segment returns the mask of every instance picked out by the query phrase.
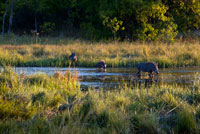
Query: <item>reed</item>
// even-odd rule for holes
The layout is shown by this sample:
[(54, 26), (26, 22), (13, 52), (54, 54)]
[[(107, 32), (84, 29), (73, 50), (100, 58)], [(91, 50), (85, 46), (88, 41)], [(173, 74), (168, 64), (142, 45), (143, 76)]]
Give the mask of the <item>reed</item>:
[(12, 134), (25, 133), (35, 134), (54, 133), (62, 134), (67, 133), (75, 133), (79, 134), (86, 133), (120, 133), (124, 134), (133, 133), (149, 133), (153, 134), (178, 133), (200, 133), (200, 109), (199, 105), (200, 97), (200, 87), (198, 81), (192, 87), (181, 87), (174, 85), (163, 85), (159, 87), (153, 85), (151, 88), (123, 87), (123, 86), (118, 90), (107, 91), (99, 90), (91, 90), (82, 92), (76, 76), (68, 72), (64, 74), (57, 72), (53, 76), (48, 76), (44, 74), (37, 74), (29, 76), (25, 76), (22, 74), (18, 75), (6, 67), (3, 72), (0, 73), (0, 123), (0, 133)]
[(64, 67), (68, 67), (70, 62), (68, 57), (72, 52), (76, 52), (78, 59), (76, 63), (76, 67), (95, 67), (97, 62), (103, 59), (106, 61), (108, 67), (135, 67), (136, 64), (140, 62), (157, 62), (161, 68), (173, 67), (200, 66), (200, 52), (200, 44), (199, 40), (192, 41), (183, 41), (179, 40), (173, 44), (169, 44), (158, 42), (121, 42), (114, 43), (110, 42), (98, 42), (94, 43), (76, 40), (73, 41), (69, 40), (58, 43), (52, 44), (50, 40), (47, 45), (46, 43), (41, 41), (41, 44), (35, 44), (30, 43), (26, 44), (26, 42), (19, 45), (11, 45), (12, 43), (8, 44), (0, 45), (0, 65), (21, 66), (37, 66), (42, 67), (40, 66)]

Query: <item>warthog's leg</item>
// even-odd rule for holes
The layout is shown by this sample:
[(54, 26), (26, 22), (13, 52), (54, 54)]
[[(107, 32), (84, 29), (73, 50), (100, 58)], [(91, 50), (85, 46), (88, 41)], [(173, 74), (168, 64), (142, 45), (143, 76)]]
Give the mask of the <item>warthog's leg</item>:
[(152, 79), (154, 77), (153, 72), (150, 72), (149, 74), (149, 78)]
[(138, 78), (141, 78), (141, 71), (139, 70), (137, 74)]

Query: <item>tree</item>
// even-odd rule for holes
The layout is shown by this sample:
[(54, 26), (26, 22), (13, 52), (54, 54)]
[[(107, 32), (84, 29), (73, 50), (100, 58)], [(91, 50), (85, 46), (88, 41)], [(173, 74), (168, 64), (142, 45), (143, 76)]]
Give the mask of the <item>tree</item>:
[[(2, 24), (1, 34), (4, 34), (5, 28), (8, 32), (8, 34), (12, 31), (17, 34), (30, 34), (30, 31), (38, 32), (42, 32), (42, 35), (56, 35), (61, 32), (70, 37), (79, 33), (83, 38), (92, 40), (107, 39), (114, 38), (114, 39), (118, 38), (122, 39), (126, 38), (133, 40), (173, 40), (177, 34), (177, 32), (182, 33), (186, 33), (189, 31), (198, 30), (200, 26), (200, 0), (0, 0), (0, 12)], [(73, 32), (74, 29), (79, 32)]]
[(117, 0), (111, 0), (114, 2), (110, 2), (109, 0), (104, 0), (102, 1), (101, 12), (101, 16), (106, 16), (111, 18), (116, 17), (123, 22), (123, 25), (126, 29), (122, 31), (120, 36), (129, 36), (128, 38), (134, 39), (147, 40), (173, 40), (177, 33), (176, 28), (176, 24), (174, 24), (173, 20), (174, 19), (166, 15), (168, 9), (169, 8), (164, 5), (163, 5), (161, 1), (147, 0), (142, 0), (144, 1), (138, 0), (125, 0), (121, 1)]
[(182, 33), (185, 33), (191, 30), (198, 30), (200, 26), (200, 1), (198, 0), (163, 0), (163, 4), (164, 4), (170, 9), (167, 12), (168, 16), (174, 17), (173, 18), (178, 27), (178, 31)]
[(137, 34), (138, 39), (143, 40), (160, 40), (173, 41), (177, 34), (176, 27), (177, 29), (177, 25), (173, 23), (173, 18), (167, 16), (166, 13), (168, 9), (168, 7), (167, 7), (160, 2), (156, 2), (152, 3), (153, 2), (148, 3), (147, 1), (147, 3), (140, 6), (141, 7), (137, 9), (137, 15), (136, 20), (138, 21)]
[(13, 9), (16, 1), (14, 0), (10, 0), (10, 15), (9, 20), (8, 33), (9, 35), (11, 33), (13, 21)]
[(116, 33), (120, 30), (125, 30), (125, 27), (121, 26), (123, 25), (123, 21), (119, 20), (115, 17), (112, 19), (108, 18), (110, 17), (105, 17), (104, 22), (103, 20), (103, 25), (107, 26), (112, 32), (114, 37), (115, 42), (117, 38), (116, 35)]
[(16, 31), (20, 30), (20, 32), (23, 31), (27, 31), (25, 32), (30, 33), (30, 31), (37, 33), (39, 30), (40, 26), (44, 20), (42, 19), (47, 16), (47, 12), (46, 11), (47, 7), (46, 0), (21, 0), (17, 3), (15, 13), (16, 18), (15, 20), (17, 27), (15, 29)]
[(7, 14), (9, 6), (9, 0), (6, 0), (5, 5), (6, 8), (5, 9), (2, 20), (2, 30), (1, 35), (3, 36), (4, 35), (5, 23), (5, 18)]

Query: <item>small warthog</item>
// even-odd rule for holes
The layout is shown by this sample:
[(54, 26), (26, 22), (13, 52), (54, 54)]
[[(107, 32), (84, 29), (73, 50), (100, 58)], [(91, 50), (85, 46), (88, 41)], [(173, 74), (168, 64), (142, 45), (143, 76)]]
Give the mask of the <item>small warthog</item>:
[(97, 68), (102, 69), (106, 69), (106, 64), (104, 60), (100, 60), (102, 61), (99, 61), (96, 65)]
[(140, 77), (142, 71), (143, 72), (148, 72), (150, 76), (153, 74), (154, 71), (157, 75), (159, 73), (158, 68), (158, 64), (151, 62), (148, 63), (141, 63), (137, 64), (138, 74)]
[(72, 52), (72, 53), (69, 57), (69, 58), (72, 62), (76, 62), (77, 61), (77, 57), (75, 53), (76, 52)]

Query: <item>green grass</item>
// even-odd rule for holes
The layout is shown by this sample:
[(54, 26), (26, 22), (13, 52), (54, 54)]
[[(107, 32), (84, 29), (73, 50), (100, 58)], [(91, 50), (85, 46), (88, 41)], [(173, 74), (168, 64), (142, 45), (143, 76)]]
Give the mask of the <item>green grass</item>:
[[(2, 44), (0, 47), (0, 65), (21, 66), (38, 66), (36, 67), (47, 66), (68, 67), (70, 63), (68, 57), (72, 52), (76, 52), (78, 59), (76, 63), (76, 67), (95, 67), (97, 62), (103, 59), (106, 61), (108, 67), (135, 67), (136, 64), (140, 62), (157, 62), (161, 68), (170, 67), (200, 66), (200, 44), (199, 40), (183, 41), (179, 40), (172, 44), (170, 44), (159, 42), (131, 42), (119, 42), (115, 43), (109, 42), (94, 42), (74, 40), (58, 38), (48, 38), (43, 37), (40, 42), (36, 46), (34, 41), (26, 42), (26, 40), (30, 40), (35, 37), (17, 37), (15, 36), (10, 39), (6, 40), (6, 37), (0, 39)], [(14, 43), (11, 43), (12, 39)]]
[(56, 133), (61, 134), (70, 133), (74, 133), (78, 134), (87, 133), (95, 134), (112, 133), (127, 134), (131, 133), (136, 134), (140, 133), (157, 134), (176, 133), (174, 134), (183, 133), (187, 134), (191, 133), (196, 134), (200, 133), (200, 87), (197, 81), (193, 86), (189, 87), (169, 86), (170, 85), (153, 86), (150, 88), (124, 87), (123, 86), (119, 89), (110, 91), (96, 90), (92, 90), (81, 92), (80, 86), (78, 83), (77, 76), (67, 72), (64, 75), (58, 72), (52, 76), (48, 76), (44, 74), (37, 74), (29, 76), (19, 75), (16, 74), (7, 68), (0, 75), (0, 133), (5, 134), (24, 134), (28, 133), (33, 134)]

